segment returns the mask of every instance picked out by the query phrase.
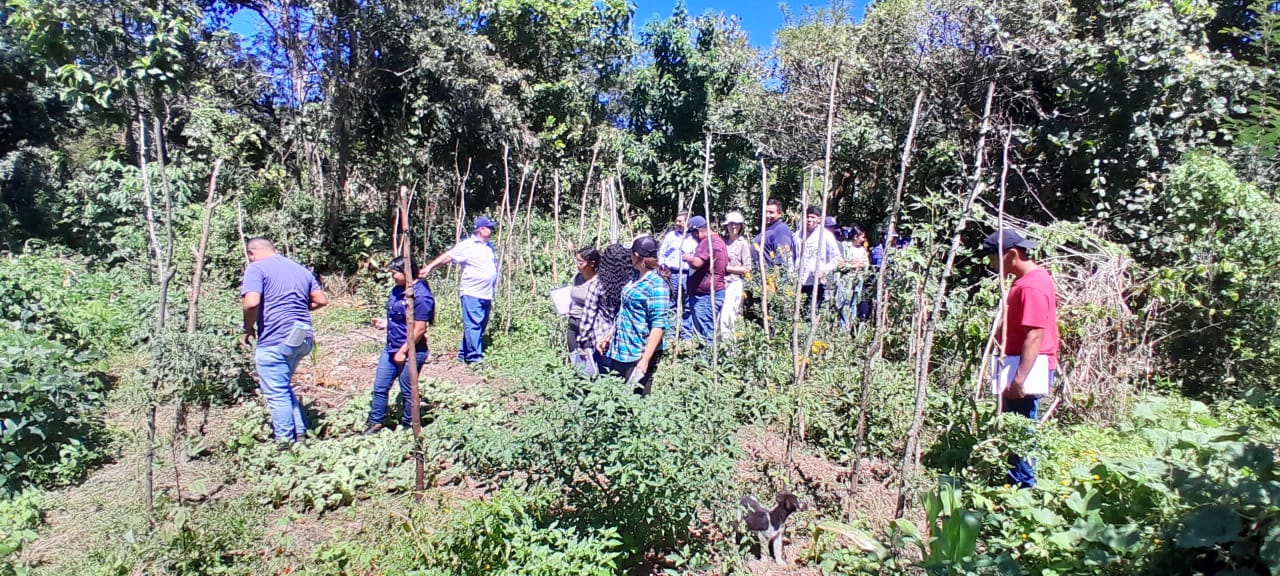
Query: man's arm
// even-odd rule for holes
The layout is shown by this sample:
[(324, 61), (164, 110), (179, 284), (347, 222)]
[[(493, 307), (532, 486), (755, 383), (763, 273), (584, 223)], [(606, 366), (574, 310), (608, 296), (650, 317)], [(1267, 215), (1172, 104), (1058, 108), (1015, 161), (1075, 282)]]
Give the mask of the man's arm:
[(1011, 382), (1005, 392), (1005, 397), (1012, 399), (1024, 398), (1023, 387), (1040, 352), (1045, 330), (1041, 328), (1029, 328), (1026, 334), (1020, 355), (1020, 360), (1018, 368)]
[(429, 263), (426, 267), (423, 268), (419, 274), (419, 278), (424, 278), (435, 268), (446, 265), (452, 262), (452, 258), (447, 251), (440, 255)]
[(242, 345), (247, 346), (249, 340), (256, 337), (256, 332), (255, 327), (259, 314), (259, 309), (261, 302), (261, 294), (257, 292), (246, 292), (242, 298), (243, 322), (243, 332), (240, 340)]
[(321, 289), (313, 289), (309, 294), (310, 299), (309, 306), (310, 310), (314, 311), (324, 307), (328, 304), (327, 294)]

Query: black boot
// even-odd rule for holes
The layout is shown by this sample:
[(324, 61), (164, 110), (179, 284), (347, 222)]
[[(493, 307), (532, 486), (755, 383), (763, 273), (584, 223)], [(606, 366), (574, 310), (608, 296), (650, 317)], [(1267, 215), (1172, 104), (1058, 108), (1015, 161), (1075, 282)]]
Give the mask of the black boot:
[(362, 433), (363, 436), (370, 436), (379, 433), (384, 427), (379, 423), (370, 423), (365, 428)]

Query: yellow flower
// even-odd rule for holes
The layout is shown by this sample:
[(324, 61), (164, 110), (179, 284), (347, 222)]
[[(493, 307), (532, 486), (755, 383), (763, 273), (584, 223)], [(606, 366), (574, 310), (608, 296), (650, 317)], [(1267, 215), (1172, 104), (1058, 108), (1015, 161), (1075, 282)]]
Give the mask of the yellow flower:
[(815, 340), (811, 347), (811, 353), (815, 355), (820, 354), (830, 347), (824, 342)]
[(1155, 538), (1152, 542), (1156, 545), (1160, 545), (1161, 544), (1161, 540), (1159, 538)]
[(1024, 533), (1022, 535), (1022, 539), (1025, 540), (1029, 539), (1028, 538), (1028, 534)]
[(1003, 485), (1004, 490), (1005, 489), (1007, 489), (1011, 488), (1011, 485), (1006, 483), (1006, 484)]
[(1062, 486), (1068, 486), (1070, 485), (1070, 481), (1068, 480), (1062, 480), (1061, 483)]
[(1101, 480), (1101, 477), (1098, 475), (1093, 475), (1092, 478), (1092, 480), (1097, 481)]

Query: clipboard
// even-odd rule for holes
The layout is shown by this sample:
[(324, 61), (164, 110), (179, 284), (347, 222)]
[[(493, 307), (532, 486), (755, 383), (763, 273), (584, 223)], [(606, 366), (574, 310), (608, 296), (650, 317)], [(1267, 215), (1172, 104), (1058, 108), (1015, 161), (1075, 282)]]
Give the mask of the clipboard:
[[(1023, 394), (1027, 396), (1048, 396), (1050, 391), (1049, 362), (1048, 355), (1037, 355), (1023, 385)], [(993, 394), (997, 396), (1002, 395), (1015, 376), (1021, 362), (1021, 356), (1007, 356), (1005, 357), (992, 359), (995, 364), (993, 368), (992, 389)]]
[(568, 285), (550, 290), (550, 297), (558, 315), (567, 316), (570, 312), (572, 300), (571, 298), (572, 286)]

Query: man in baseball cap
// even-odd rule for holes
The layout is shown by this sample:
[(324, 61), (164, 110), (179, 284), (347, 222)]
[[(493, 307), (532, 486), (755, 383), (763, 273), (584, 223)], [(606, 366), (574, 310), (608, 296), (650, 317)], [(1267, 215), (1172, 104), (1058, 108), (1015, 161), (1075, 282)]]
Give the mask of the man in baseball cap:
[[(1005, 411), (1020, 414), (1034, 421), (1038, 416), (1040, 398), (1049, 392), (1055, 379), (1058, 362), (1059, 339), (1056, 286), (1049, 272), (1030, 259), (1028, 251), (1039, 246), (1013, 230), (1002, 230), (990, 235), (984, 240), (982, 249), (988, 260), (988, 268), (1015, 277), (1004, 303), (1003, 325), (998, 328), (996, 334), (1001, 346), (1003, 368), (997, 376), (997, 392), (1001, 394)], [(1034, 461), (1021, 455), (1011, 457), (1009, 483), (1028, 489), (1036, 484)]]
[(426, 278), (433, 269), (455, 262), (461, 267), (459, 290), (464, 328), (462, 341), (457, 358), (470, 366), (483, 360), (483, 335), (488, 323), (499, 272), (496, 253), (490, 239), (497, 226), (493, 220), (486, 216), (480, 216), (474, 221), (473, 234), (457, 243), (453, 248), (437, 257), (421, 271), (420, 277)]

